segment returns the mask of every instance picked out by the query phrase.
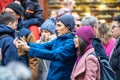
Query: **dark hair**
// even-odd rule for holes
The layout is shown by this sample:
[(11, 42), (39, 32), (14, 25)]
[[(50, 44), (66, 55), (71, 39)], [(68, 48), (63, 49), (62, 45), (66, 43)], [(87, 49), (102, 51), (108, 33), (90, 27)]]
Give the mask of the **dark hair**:
[(119, 15), (115, 17), (114, 16), (113, 21), (117, 21), (118, 23), (118, 27), (120, 27), (120, 15)]
[(113, 21), (117, 21), (120, 22), (120, 15), (119, 15), (115, 17), (114, 16)]
[(4, 13), (0, 14), (0, 24), (3, 24), (8, 25), (9, 21), (10, 22), (14, 23), (16, 20), (15, 16), (9, 12), (2, 12)]
[(86, 42), (82, 39), (79, 37), (78, 36), (79, 45), (80, 55), (83, 55), (87, 46)]

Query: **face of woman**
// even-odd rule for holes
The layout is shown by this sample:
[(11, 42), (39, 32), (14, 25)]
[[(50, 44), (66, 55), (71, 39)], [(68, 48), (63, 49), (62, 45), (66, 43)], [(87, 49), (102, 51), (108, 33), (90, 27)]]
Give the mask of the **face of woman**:
[(99, 38), (98, 26), (94, 27), (94, 32), (96, 37)]
[(48, 30), (41, 30), (41, 37), (48, 37), (52, 35)]
[(74, 39), (75, 48), (79, 48), (79, 42), (77, 34)]
[(63, 23), (59, 21), (59, 22), (56, 23), (56, 29), (58, 36), (61, 36), (63, 34), (69, 33), (70, 31)]

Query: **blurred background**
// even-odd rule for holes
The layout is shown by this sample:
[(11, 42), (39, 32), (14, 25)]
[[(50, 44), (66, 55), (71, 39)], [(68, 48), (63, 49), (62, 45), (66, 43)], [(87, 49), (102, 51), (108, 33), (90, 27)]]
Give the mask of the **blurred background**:
[[(119, 13), (120, 15), (120, 0), (73, 0), (75, 1), (75, 5), (73, 11), (73, 13), (78, 13), (80, 16), (82, 18), (87, 15), (91, 15), (96, 16), (99, 20), (101, 22), (106, 22), (111, 23), (114, 16), (118, 15)], [(57, 10), (61, 8), (62, 6), (62, 4), (63, 0), (48, 0), (48, 16), (49, 16), (51, 11), (53, 10)]]

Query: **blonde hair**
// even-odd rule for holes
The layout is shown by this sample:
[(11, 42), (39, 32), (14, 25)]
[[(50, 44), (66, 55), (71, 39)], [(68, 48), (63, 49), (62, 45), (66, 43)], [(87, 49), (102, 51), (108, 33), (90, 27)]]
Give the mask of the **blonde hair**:
[(73, 0), (64, 0), (63, 3), (63, 5), (67, 6), (68, 5), (75, 5), (75, 1)]
[(112, 31), (111, 27), (107, 24), (106, 23), (103, 23), (99, 24), (97, 28), (98, 28), (98, 36), (103, 43), (106, 43), (112, 36)]

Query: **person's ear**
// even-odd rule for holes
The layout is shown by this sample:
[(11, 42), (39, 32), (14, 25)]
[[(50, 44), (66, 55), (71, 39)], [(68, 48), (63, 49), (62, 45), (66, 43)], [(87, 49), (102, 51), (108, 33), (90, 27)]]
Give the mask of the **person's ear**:
[(19, 19), (20, 17), (20, 15), (16, 14), (16, 19)]

